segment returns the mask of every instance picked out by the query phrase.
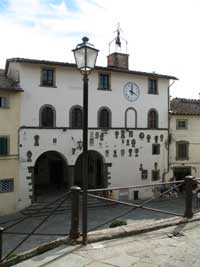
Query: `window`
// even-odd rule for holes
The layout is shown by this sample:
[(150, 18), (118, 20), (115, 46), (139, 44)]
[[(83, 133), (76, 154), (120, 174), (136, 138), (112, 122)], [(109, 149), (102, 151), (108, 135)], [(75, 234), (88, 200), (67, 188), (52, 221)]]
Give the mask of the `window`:
[(40, 112), (40, 127), (51, 128), (55, 127), (56, 123), (55, 122), (55, 109), (51, 106), (46, 105), (46, 106), (41, 107)]
[(143, 180), (148, 178), (148, 170), (142, 170), (141, 173), (141, 179)]
[(189, 158), (189, 143), (185, 141), (180, 141), (176, 143), (176, 159), (179, 160), (188, 160)]
[(4, 179), (0, 180), (0, 193), (2, 193), (13, 192), (14, 190), (14, 180), (12, 179)]
[(187, 129), (187, 120), (185, 119), (177, 119), (176, 122), (176, 129)]
[(152, 170), (152, 181), (156, 181), (160, 179), (160, 170)]
[(8, 137), (4, 136), (6, 137), (0, 137), (0, 156), (8, 155)]
[(152, 144), (152, 155), (159, 155), (160, 153), (160, 144)]
[(52, 69), (42, 69), (41, 85), (44, 86), (48, 86), (52, 87), (55, 86), (55, 71)]
[(149, 78), (148, 83), (148, 93), (151, 94), (158, 94), (157, 83), (157, 79), (155, 79)]
[(71, 108), (70, 113), (70, 127), (74, 128), (78, 128), (78, 129), (82, 128), (82, 107), (78, 106), (75, 106)]
[(101, 108), (98, 113), (98, 127), (101, 128), (110, 128), (111, 126), (111, 111), (107, 108)]
[(151, 129), (157, 129), (158, 127), (158, 114), (156, 110), (152, 109), (148, 112), (148, 128)]
[(99, 88), (97, 89), (104, 90), (110, 90), (110, 76), (109, 74), (101, 73), (99, 75)]
[(0, 97), (0, 108), (8, 108), (9, 107), (8, 98), (6, 97)]

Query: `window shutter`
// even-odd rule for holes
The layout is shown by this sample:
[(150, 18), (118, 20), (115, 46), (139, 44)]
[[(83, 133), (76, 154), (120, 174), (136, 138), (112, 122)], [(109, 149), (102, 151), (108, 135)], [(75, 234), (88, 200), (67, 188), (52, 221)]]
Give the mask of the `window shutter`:
[(6, 137), (1, 137), (0, 140), (0, 155), (7, 155), (8, 153), (8, 138)]

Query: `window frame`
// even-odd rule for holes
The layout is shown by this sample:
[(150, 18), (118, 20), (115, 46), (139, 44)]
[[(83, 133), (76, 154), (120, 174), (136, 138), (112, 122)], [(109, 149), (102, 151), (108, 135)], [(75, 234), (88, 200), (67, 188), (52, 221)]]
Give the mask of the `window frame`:
[[(189, 142), (187, 141), (177, 141), (176, 144), (176, 160), (181, 160), (179, 161), (185, 160), (189, 160)], [(181, 152), (180, 154), (180, 145), (186, 145), (186, 155), (184, 156), (180, 156)]]
[[(111, 91), (111, 74), (107, 72), (99, 72), (98, 75), (98, 90), (105, 91)], [(101, 76), (108, 76), (108, 87), (101, 87)]]
[(6, 99), (5, 100), (5, 102), (3, 106), (1, 103), (2, 103), (1, 100), (0, 101), (0, 109), (5, 109), (9, 108), (9, 97), (7, 96), (0, 96), (0, 99)]
[[(152, 181), (156, 181), (160, 180), (160, 170), (152, 170), (152, 175), (151, 179)], [(157, 178), (154, 178), (155, 173), (157, 176)]]
[[(99, 108), (97, 115), (97, 125), (99, 129), (108, 129), (112, 127), (112, 114), (111, 110), (107, 107), (103, 107)], [(101, 113), (104, 109), (105, 110), (107, 111), (109, 115), (108, 122), (109, 125), (104, 127), (105, 126), (101, 126)]]
[(141, 172), (141, 179), (144, 180), (148, 179), (148, 170), (147, 169), (143, 169)]
[[(14, 180), (13, 178), (2, 178), (4, 179), (0, 179), (0, 194), (11, 193), (15, 191), (15, 187)], [(9, 182), (10, 183), (9, 188), (11, 190), (7, 191), (2, 190), (3, 186), (2, 184), (1, 186), (1, 182), (3, 185), (3, 182)]]
[[(153, 108), (148, 111), (147, 120), (147, 128), (150, 129), (158, 129), (159, 127), (159, 118), (158, 111), (155, 109)], [(151, 112), (155, 112), (156, 116), (156, 123), (155, 127), (153, 126), (154, 127), (151, 126), (150, 128), (150, 118)]]
[(0, 157), (2, 157), (9, 156), (10, 152), (10, 137), (8, 136), (2, 135), (1, 134), (0, 139), (3, 138), (7, 140), (7, 144), (5, 145), (7, 146), (6, 149), (7, 147), (6, 152), (5, 154), (1, 154), (1, 148), (0, 151)]
[[(184, 130), (188, 129), (188, 119), (176, 119), (176, 129), (179, 130)], [(185, 122), (185, 127), (184, 127), (181, 125), (178, 124), (182, 122)]]
[[(56, 87), (56, 69), (54, 68), (43, 67), (42, 66), (41, 71), (40, 86), (43, 87)], [(53, 76), (52, 82), (50, 85), (47, 81), (47, 83), (44, 82), (43, 77), (43, 71), (52, 71), (53, 73), (52, 78)]]
[[(158, 95), (159, 94), (158, 91), (158, 79), (153, 77), (149, 77), (148, 80), (148, 94), (153, 95)], [(149, 85), (151, 85), (151, 81), (155, 82), (155, 90), (154, 88)], [(156, 91), (153, 91), (154, 90)]]
[(160, 155), (160, 144), (152, 144), (152, 155)]
[[(72, 106), (70, 109), (69, 114), (69, 124), (70, 128), (78, 129), (82, 129), (83, 127), (83, 110), (82, 106), (78, 105), (74, 105), (76, 106)], [(82, 117), (81, 121), (81, 125), (80, 127), (78, 126), (74, 126), (73, 123), (73, 113), (75, 109), (77, 109), (81, 110)]]
[[(41, 106), (39, 112), (39, 127), (42, 128), (51, 129), (56, 127), (56, 111), (54, 107), (54, 106), (46, 104), (46, 105)], [(42, 123), (42, 114), (45, 108), (50, 108), (52, 110), (53, 116), (53, 125), (51, 126), (44, 126)]]

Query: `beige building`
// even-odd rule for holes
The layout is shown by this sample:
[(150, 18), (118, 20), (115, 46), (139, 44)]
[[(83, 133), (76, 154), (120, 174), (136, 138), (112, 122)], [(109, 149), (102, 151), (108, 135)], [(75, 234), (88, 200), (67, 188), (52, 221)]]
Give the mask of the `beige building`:
[(171, 101), (170, 124), (170, 133), (169, 137), (170, 141), (169, 153), (170, 157), (169, 159), (170, 163), (170, 170), (169, 175), (177, 180), (181, 180), (185, 175), (191, 175), (196, 177), (200, 177), (200, 99), (191, 99), (175, 98)]
[(6, 214), (11, 213), (16, 211), (16, 194), (18, 186), (19, 166), (18, 143), (18, 136), (20, 113), (20, 100), (22, 89), (18, 85), (18, 83), (10, 79), (5, 76), (4, 70), (0, 70), (0, 214)]

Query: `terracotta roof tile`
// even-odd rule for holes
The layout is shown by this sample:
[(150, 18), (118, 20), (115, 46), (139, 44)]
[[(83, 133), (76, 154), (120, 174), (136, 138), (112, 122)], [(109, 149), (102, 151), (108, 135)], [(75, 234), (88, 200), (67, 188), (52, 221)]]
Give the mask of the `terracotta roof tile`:
[(170, 107), (171, 113), (175, 115), (200, 115), (200, 99), (191, 99), (179, 98), (175, 98), (171, 100)]
[(0, 90), (9, 91), (14, 91), (18, 92), (23, 91), (19, 86), (18, 83), (7, 77), (6, 78), (5, 71), (2, 69), (0, 69)]

